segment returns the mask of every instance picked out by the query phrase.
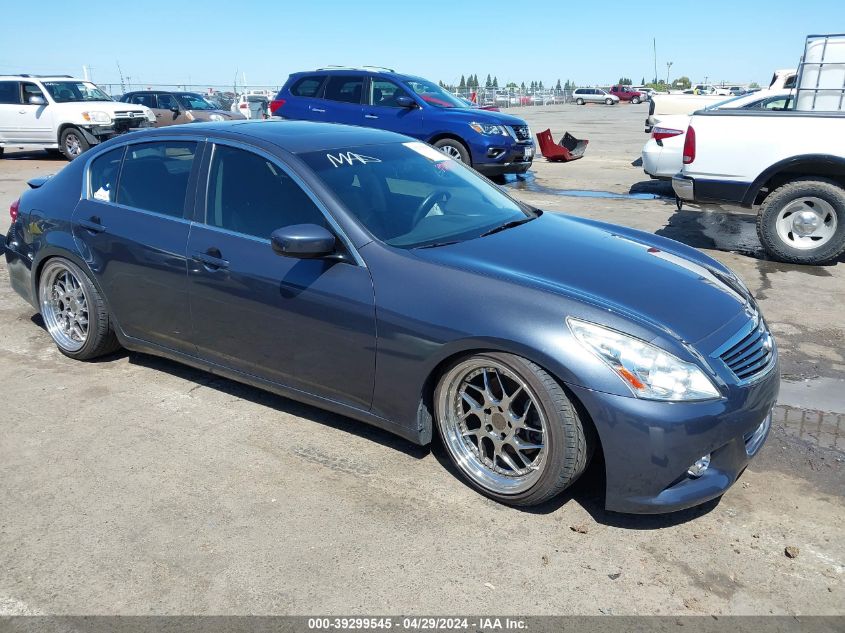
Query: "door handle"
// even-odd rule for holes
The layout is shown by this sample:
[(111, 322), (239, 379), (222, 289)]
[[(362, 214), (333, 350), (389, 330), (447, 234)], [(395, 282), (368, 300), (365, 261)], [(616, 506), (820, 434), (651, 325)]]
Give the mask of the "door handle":
[(83, 228), (92, 233), (100, 233), (106, 231), (106, 227), (102, 225), (99, 217), (94, 216), (87, 220), (81, 220), (77, 223)]
[(380, 118), (376, 115), (370, 114), (366, 114), (365, 113), (364, 118), (369, 119), (376, 119)]
[(323, 113), (325, 113), (326, 110), (324, 109), (313, 107), (309, 108), (314, 112)]
[[(208, 269), (215, 270), (225, 269), (229, 267), (229, 262), (219, 256), (220, 252), (216, 249), (207, 249), (211, 252), (196, 252), (192, 253), (192, 259), (201, 263)], [(217, 256), (209, 253), (214, 252)]]

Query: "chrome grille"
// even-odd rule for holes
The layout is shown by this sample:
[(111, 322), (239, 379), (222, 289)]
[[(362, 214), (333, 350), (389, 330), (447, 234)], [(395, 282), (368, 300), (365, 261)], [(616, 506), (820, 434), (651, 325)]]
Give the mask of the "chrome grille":
[(513, 131), (515, 138), (519, 141), (525, 141), (530, 140), (530, 131), (528, 125), (515, 125), (510, 127)]
[(139, 110), (128, 110), (124, 111), (114, 111), (114, 118), (136, 118), (141, 119), (145, 118), (144, 112)]
[(773, 364), (775, 357), (775, 344), (762, 318), (758, 316), (736, 334), (717, 354), (740, 382), (748, 382), (765, 372)]

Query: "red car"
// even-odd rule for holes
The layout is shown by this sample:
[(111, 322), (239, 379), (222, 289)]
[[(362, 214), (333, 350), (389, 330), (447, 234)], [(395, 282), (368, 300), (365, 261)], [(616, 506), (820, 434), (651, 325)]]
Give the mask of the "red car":
[(613, 95), (617, 96), (622, 101), (629, 101), (634, 104), (637, 104), (646, 99), (645, 94), (634, 90), (629, 86), (621, 85), (615, 85), (610, 88), (608, 92)]

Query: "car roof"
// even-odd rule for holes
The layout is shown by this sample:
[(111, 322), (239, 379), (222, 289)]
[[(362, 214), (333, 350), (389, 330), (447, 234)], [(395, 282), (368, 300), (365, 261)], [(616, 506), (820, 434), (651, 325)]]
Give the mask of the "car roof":
[(20, 75), (0, 75), (0, 80), (29, 80), (52, 81), (86, 81), (86, 80), (66, 75), (38, 75), (22, 74)]
[(244, 120), (224, 122), (207, 122), (147, 129), (116, 138), (135, 140), (142, 136), (151, 140), (158, 136), (186, 135), (195, 136), (199, 134), (208, 135), (209, 139), (251, 140), (267, 142), (292, 153), (298, 153), (379, 144), (406, 142), (414, 139), (398, 134), (378, 129), (319, 122), (284, 120)]
[(305, 76), (324, 75), (357, 76), (363, 75), (387, 77), (405, 81), (410, 80), (429, 81), (424, 78), (395, 71), (390, 69), (374, 67), (363, 67), (359, 68), (341, 67), (326, 67), (310, 71), (300, 71), (291, 74), (291, 78)]

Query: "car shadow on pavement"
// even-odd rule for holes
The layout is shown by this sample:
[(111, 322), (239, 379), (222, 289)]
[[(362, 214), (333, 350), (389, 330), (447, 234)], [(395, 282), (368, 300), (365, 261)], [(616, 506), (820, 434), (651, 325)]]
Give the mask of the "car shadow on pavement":
[(63, 156), (58, 151), (52, 152), (48, 152), (44, 150), (12, 150), (7, 147), (3, 157), (1, 160), (34, 161), (53, 162), (58, 161), (67, 162)]
[(164, 372), (181, 379), (196, 384), (189, 391), (201, 388), (208, 388), (273, 409), (280, 412), (302, 418), (373, 441), (417, 459), (421, 459), (428, 455), (429, 447), (418, 446), (396, 435), (368, 424), (303, 403), (248, 385), (167, 359), (133, 351), (127, 353), (129, 363), (154, 370)]

